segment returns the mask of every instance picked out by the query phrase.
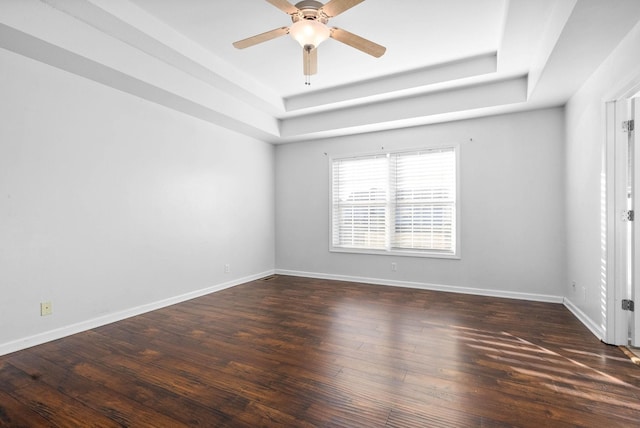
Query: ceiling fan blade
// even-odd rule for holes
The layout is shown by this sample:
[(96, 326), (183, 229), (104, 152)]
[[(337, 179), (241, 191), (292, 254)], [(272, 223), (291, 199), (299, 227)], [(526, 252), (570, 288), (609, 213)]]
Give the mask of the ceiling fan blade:
[(317, 74), (318, 62), (318, 57), (317, 48), (309, 49), (303, 48), (303, 63), (304, 75), (307, 76)]
[(321, 9), (329, 18), (334, 17), (340, 14), (364, 1), (365, 0), (331, 0), (324, 5)]
[(386, 51), (385, 47), (363, 38), (340, 28), (332, 27), (330, 37), (352, 47), (377, 58), (381, 57)]
[(285, 35), (289, 33), (289, 27), (282, 27), (267, 32), (256, 35), (233, 43), (233, 46), (238, 49), (243, 49), (261, 43), (268, 41), (281, 36)]
[(267, 0), (267, 2), (271, 4), (286, 13), (290, 15), (298, 13), (298, 8), (293, 5), (286, 0)]

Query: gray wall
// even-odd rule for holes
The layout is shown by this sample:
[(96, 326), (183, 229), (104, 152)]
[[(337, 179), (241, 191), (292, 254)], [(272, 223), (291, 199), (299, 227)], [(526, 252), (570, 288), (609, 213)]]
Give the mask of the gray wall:
[[(354, 279), (366, 279), (385, 284), (414, 286), (545, 300), (560, 301), (564, 291), (566, 257), (565, 253), (564, 112), (562, 107), (523, 113), (483, 118), (408, 129), (277, 146), (276, 153), (276, 267), (280, 273)], [(461, 143), (461, 208), (462, 258), (457, 260), (334, 253), (329, 253), (329, 157), (372, 152), (384, 147), (387, 151), (442, 143)], [(397, 262), (397, 272), (391, 272), (390, 263)]]
[[(0, 118), (0, 291), (0, 354), (167, 303), (172, 300), (274, 271), (274, 147), (212, 125), (12, 53), (0, 49)], [(41, 318), (39, 304), (43, 301), (52, 301), (53, 315)], [(231, 273), (224, 273), (224, 264), (230, 264)]]
[[(604, 104), (620, 86), (640, 77), (640, 61), (634, 53), (640, 42), (640, 25), (636, 27), (565, 107), (556, 108), (392, 131), (284, 145), (274, 147), (0, 49), (0, 115), (0, 289), (0, 354), (98, 324), (272, 272), (337, 278), (554, 301), (566, 297), (586, 325), (603, 334), (601, 258), (601, 171), (604, 136)], [(409, 149), (440, 143), (460, 143), (461, 152), (462, 259), (456, 260), (329, 253), (329, 157), (386, 150)], [(52, 301), (53, 316), (40, 317), (39, 302)], [(223, 273), (225, 263), (231, 264), (231, 273)], [(391, 262), (397, 263), (397, 272), (390, 271)]]

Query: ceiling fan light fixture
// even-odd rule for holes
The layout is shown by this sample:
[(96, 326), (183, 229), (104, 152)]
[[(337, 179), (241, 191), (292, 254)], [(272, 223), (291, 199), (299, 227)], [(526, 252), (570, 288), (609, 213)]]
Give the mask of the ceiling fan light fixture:
[(342, 13), (363, 2), (365, 0), (329, 0), (325, 3), (315, 0), (302, 0), (294, 5), (287, 0), (265, 0), (269, 3), (287, 14), (294, 23), (289, 27), (284, 26), (233, 43), (234, 48), (243, 49), (288, 34), (299, 43), (303, 50), (303, 71), (306, 78), (306, 85), (310, 84), (310, 76), (317, 74), (318, 66), (318, 47), (324, 40), (331, 38), (377, 58), (385, 54), (386, 48), (371, 41), (339, 28), (326, 26), (330, 19)]
[(325, 40), (329, 38), (331, 33), (329, 28), (321, 22), (311, 19), (300, 19), (290, 27), (290, 35), (304, 48), (310, 45), (316, 48)]

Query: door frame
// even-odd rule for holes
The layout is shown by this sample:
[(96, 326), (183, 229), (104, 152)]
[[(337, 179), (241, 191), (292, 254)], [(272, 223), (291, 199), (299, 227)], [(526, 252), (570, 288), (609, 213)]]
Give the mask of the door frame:
[(630, 99), (640, 92), (640, 76), (638, 76), (605, 97), (606, 136), (602, 150), (601, 213), (601, 284), (603, 281), (603, 309), (606, 308), (603, 321), (604, 335), (603, 342), (615, 345), (629, 345), (630, 312), (622, 310), (622, 299), (629, 298), (627, 288), (627, 246), (626, 225), (621, 218), (623, 208), (626, 204), (626, 193), (628, 152), (626, 148), (628, 144), (628, 134), (622, 128), (622, 122), (630, 119)]

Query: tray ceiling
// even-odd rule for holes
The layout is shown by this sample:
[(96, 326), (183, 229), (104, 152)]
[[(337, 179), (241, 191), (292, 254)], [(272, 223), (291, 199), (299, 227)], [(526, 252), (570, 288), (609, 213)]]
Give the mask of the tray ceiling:
[(319, 46), (319, 74), (312, 76), (312, 86), (304, 86), (301, 48), (289, 35), (242, 50), (233, 49), (232, 42), (291, 23), (290, 17), (263, 0), (226, 1), (190, 0), (9, 0), (0, 3), (0, 47), (68, 71), (208, 121), (269, 142), (281, 143), (403, 127), (564, 104), (640, 19), (640, 3), (635, 0), (425, 0), (367, 0), (331, 20), (329, 25), (340, 27), (387, 47), (386, 55), (377, 59), (331, 39)]

